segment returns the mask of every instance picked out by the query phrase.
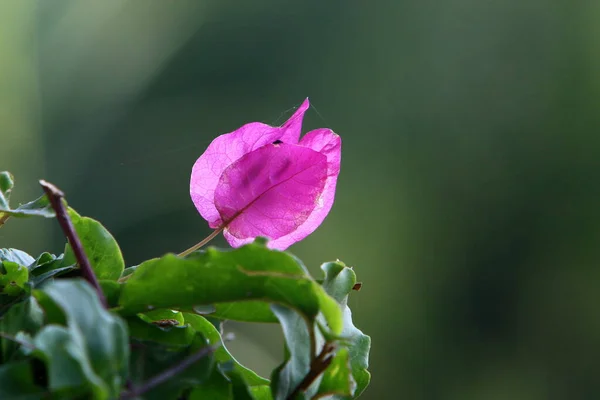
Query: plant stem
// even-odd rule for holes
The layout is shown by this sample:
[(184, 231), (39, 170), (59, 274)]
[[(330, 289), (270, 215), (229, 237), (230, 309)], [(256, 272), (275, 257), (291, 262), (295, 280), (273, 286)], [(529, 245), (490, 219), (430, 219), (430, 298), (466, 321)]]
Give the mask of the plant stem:
[(0, 337), (1, 337), (14, 342), (18, 344), (31, 350), (35, 350), (35, 346), (30, 343), (20, 340), (15, 337), (10, 335), (3, 332), (0, 332)]
[(86, 255), (80, 240), (70, 218), (69, 217), (64, 202), (63, 204), (64, 193), (52, 184), (43, 180), (38, 181), (48, 197), (50, 203), (56, 214), (56, 217), (65, 235), (69, 242), (82, 272), (83, 278), (90, 283), (97, 293), (98, 297), (105, 308), (107, 308), (107, 302), (89, 261)]
[(225, 226), (222, 226), (213, 231), (213, 232), (201, 241), (195, 245), (186, 250), (179, 254), (180, 257), (184, 257), (195, 251), (199, 249), (208, 243), (213, 239), (223, 230)]
[(206, 346), (183, 360), (179, 363), (154, 376), (137, 388), (134, 388), (121, 394), (120, 399), (123, 400), (135, 398), (143, 394), (177, 375), (198, 361), (216, 350), (217, 346)]
[(304, 378), (287, 398), (287, 400), (295, 400), (300, 393), (306, 391), (312, 384), (327, 368), (333, 360), (335, 347), (333, 343), (325, 343), (320, 354), (311, 362), (310, 370)]

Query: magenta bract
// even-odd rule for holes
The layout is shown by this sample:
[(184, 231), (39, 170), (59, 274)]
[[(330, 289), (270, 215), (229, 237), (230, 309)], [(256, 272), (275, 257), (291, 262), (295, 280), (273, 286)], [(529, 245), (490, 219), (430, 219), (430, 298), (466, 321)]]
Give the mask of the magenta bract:
[(269, 247), (282, 250), (313, 232), (322, 222), (332, 207), (341, 158), (341, 138), (329, 129), (317, 129), (309, 132), (300, 140), (303, 116), (310, 104), (307, 98), (287, 122), (278, 128), (260, 123), (249, 123), (230, 133), (219, 136), (210, 145), (193, 166), (190, 185), (191, 198), (200, 214), (207, 220), (212, 229), (223, 228), (225, 238), (234, 247), (249, 243), (259, 236), (270, 238)]

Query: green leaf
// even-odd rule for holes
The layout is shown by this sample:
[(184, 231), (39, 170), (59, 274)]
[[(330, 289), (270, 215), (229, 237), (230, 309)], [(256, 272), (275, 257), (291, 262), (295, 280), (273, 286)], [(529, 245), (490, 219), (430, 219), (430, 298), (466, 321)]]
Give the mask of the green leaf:
[[(50, 323), (62, 323), (60, 313), (64, 314), (64, 320), (68, 328), (60, 330), (55, 329), (41, 337), (43, 330), (33, 339), (37, 342), (43, 339), (53, 343), (60, 340), (65, 340), (64, 349), (58, 353), (62, 358), (65, 351), (70, 358), (69, 363), (76, 362), (85, 374), (85, 378), (95, 389), (95, 393), (102, 398), (105, 386), (111, 396), (116, 396), (124, 383), (128, 368), (129, 347), (126, 325), (118, 316), (112, 314), (104, 309), (93, 289), (83, 280), (59, 280), (46, 284), (43, 289), (34, 292)], [(55, 372), (56, 366), (50, 362), (49, 369), (51, 374)], [(52, 352), (52, 348), (48, 347), (48, 351)]]
[(33, 371), (30, 362), (26, 361), (14, 362), (16, 363), (5, 364), (0, 366), (0, 399), (23, 400), (39, 400), (48, 398), (47, 394), (42, 387), (37, 386), (33, 380)]
[(36, 260), (31, 256), (25, 252), (17, 249), (8, 248), (8, 249), (4, 248), (0, 250), (0, 263), (4, 261), (9, 261), (14, 262), (22, 266), (26, 266), (27, 267), (33, 264)]
[[(200, 351), (206, 347), (207, 343), (205, 338), (198, 334), (193, 339), (192, 343), (188, 346), (175, 349), (171, 346), (165, 346), (149, 342), (143, 343), (134, 343), (132, 350), (131, 364), (132, 366), (131, 377), (134, 387), (138, 386), (184, 360), (194, 353)], [(183, 392), (206, 381), (214, 370), (212, 353), (207, 353), (207, 355), (185, 369), (165, 382), (153, 388), (142, 396), (146, 400), (174, 400), (179, 398)]]
[(190, 325), (194, 330), (203, 334), (208, 340), (211, 345), (215, 346), (219, 346), (215, 351), (215, 361), (222, 363), (232, 363), (232, 367), (235, 372), (240, 375), (247, 385), (252, 386), (268, 385), (269, 381), (266, 379), (261, 377), (251, 370), (242, 365), (230, 354), (222, 340), (220, 333), (214, 325), (204, 317), (189, 313), (182, 313), (186, 324)]
[(368, 363), (371, 341), (370, 337), (366, 335), (353, 324), (351, 311), (347, 304), (348, 297), (357, 281), (354, 271), (340, 262), (324, 263), (321, 268), (325, 273), (325, 278), (323, 282), (323, 288), (333, 297), (339, 302), (343, 309), (344, 326), (341, 336), (349, 350), (350, 363), (352, 368), (352, 375), (357, 384), (356, 390), (354, 394), (354, 398), (358, 397), (368, 385), (370, 381), (370, 374), (368, 371)]
[(328, 399), (343, 400), (352, 399), (356, 388), (356, 382), (353, 380), (349, 357), (349, 352), (347, 348), (341, 348), (337, 353), (329, 366), (323, 375), (317, 394), (311, 399), (328, 398)]
[(173, 326), (184, 325), (184, 318), (182, 313), (174, 310), (164, 309), (159, 309), (151, 311), (139, 315), (143, 320), (154, 323), (159, 325), (163, 324), (167, 324)]
[(9, 204), (10, 195), (14, 186), (14, 180), (12, 175), (6, 171), (0, 171), (0, 228), (5, 223), (8, 218), (12, 216), (17, 217), (39, 216), (48, 217), (54, 217), (55, 213), (52, 209), (46, 196), (44, 195), (33, 201), (20, 206), (12, 210)]
[(256, 400), (273, 400), (271, 389), (269, 385), (261, 385), (259, 386), (254, 386), (250, 388), (250, 390), (252, 397)]
[[(102, 224), (95, 220), (87, 217), (82, 217), (69, 207), (68, 212), (77, 233), (92, 267), (98, 279), (113, 280), (119, 279), (125, 267), (125, 265), (121, 251), (117, 243), (114, 238)], [(75, 259), (73, 252), (68, 243), (65, 249), (64, 263), (69, 266)]]
[(9, 261), (0, 261), (0, 271), (0, 292), (9, 296), (18, 296), (22, 292), (29, 277), (28, 268), (17, 263)]
[[(317, 378), (304, 394), (308, 398), (315, 396), (335, 396), (332, 398), (357, 398), (369, 383), (370, 375), (367, 370), (370, 339), (353, 325), (350, 310), (347, 306), (347, 298), (356, 283), (356, 277), (353, 271), (340, 262), (323, 264), (322, 268), (325, 273), (325, 278), (322, 283), (323, 287), (328, 294), (337, 301), (343, 309), (344, 314), (344, 327), (340, 335), (332, 335), (325, 331), (328, 340), (336, 341), (339, 349), (332, 363), (322, 376)], [(316, 343), (316, 349), (320, 349), (324, 339), (321, 334), (321, 329), (311, 331), (304, 327), (298, 315), (288, 308), (273, 304), (272, 308), (281, 323), (286, 343), (286, 360), (273, 372), (271, 386), (276, 399), (286, 399), (300, 383), (309, 372), (312, 358), (318, 350), (310, 347), (312, 342)], [(346, 383), (333, 390), (333, 381)], [(347, 369), (341, 366), (348, 365)]]
[(0, 171), (0, 207), (4, 206), (8, 208), (8, 202), (12, 189), (14, 186), (14, 179), (12, 175), (7, 171)]
[[(285, 361), (277, 368), (273, 371), (272, 376), (271, 388), (275, 399), (280, 400), (287, 399), (308, 373), (310, 370), (311, 361), (316, 354), (317, 338), (315, 326), (312, 323), (309, 328), (301, 317), (293, 310), (287, 307), (276, 305), (272, 305), (273, 311), (279, 320), (282, 328), (285, 340)], [(306, 392), (308, 398), (317, 391), (318, 379)]]
[(231, 382), (219, 371), (215, 368), (207, 381), (193, 388), (188, 397), (188, 400), (234, 400), (232, 390)]
[(142, 320), (139, 316), (133, 316), (126, 319), (129, 329), (131, 337), (143, 342), (152, 342), (168, 346), (174, 346), (182, 348), (191, 344), (196, 334), (195, 330), (187, 326), (179, 326), (175, 325), (166, 327)]
[[(4, 316), (0, 320), (0, 332), (15, 338), (19, 332), (24, 332), (30, 335), (36, 334), (43, 324), (44, 314), (34, 297), (29, 297), (24, 301), (12, 306)], [(0, 340), (0, 345), (2, 357), (2, 361), (6, 362), (16, 357), (16, 352), (20, 345), (13, 340), (3, 337)]]
[(195, 387), (190, 393), (187, 400), (242, 400), (246, 399), (253, 400), (273, 400), (270, 389), (268, 385), (262, 385), (247, 387), (244, 382), (234, 378), (233, 380), (226, 377), (227, 372), (222, 368), (214, 370), (209, 379), (200, 385)]
[(86, 350), (83, 343), (85, 339), (80, 333), (57, 325), (46, 325), (34, 339), (35, 350), (33, 354), (45, 361), (48, 373), (48, 385), (50, 390), (63, 398), (88, 393), (95, 399), (102, 400), (109, 398), (109, 390), (106, 384), (95, 372), (91, 363), (86, 354)]
[(99, 283), (102, 290), (107, 301), (109, 308), (116, 307), (118, 306), (118, 301), (120, 296), (121, 286), (118, 282), (111, 280), (99, 280)]
[(140, 265), (123, 286), (120, 302), (123, 314), (132, 314), (147, 311), (149, 307), (188, 310), (197, 305), (206, 305), (238, 301), (258, 301), (282, 304), (295, 309), (309, 322), (315, 319), (321, 311), (333, 333), (340, 333), (343, 326), (340, 308), (334, 300), (326, 294), (322, 287), (307, 274), (303, 266), (293, 257), (286, 253), (267, 249), (263, 244), (253, 243), (231, 251), (220, 251), (213, 248), (185, 259), (169, 254), (161, 258), (148, 261)]
[(262, 301), (246, 301), (242, 302), (219, 303), (214, 305), (214, 311), (209, 314), (212, 317), (229, 320), (244, 322), (277, 323), (278, 321), (271, 309), (269, 304)]
[(62, 254), (57, 257), (49, 253), (42, 253), (35, 262), (35, 263), (29, 266), (30, 272), (30, 282), (34, 288), (38, 288), (45, 282), (51, 278), (56, 277), (76, 269), (76, 266), (74, 262), (69, 265), (65, 265), (66, 263)]

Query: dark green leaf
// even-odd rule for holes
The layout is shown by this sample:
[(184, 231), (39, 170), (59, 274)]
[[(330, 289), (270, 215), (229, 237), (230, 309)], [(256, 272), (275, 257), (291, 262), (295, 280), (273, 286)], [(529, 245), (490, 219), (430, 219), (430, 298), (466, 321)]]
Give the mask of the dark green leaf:
[(100, 287), (101, 287), (107, 301), (108, 305), (110, 308), (118, 306), (118, 302), (120, 294), (121, 286), (118, 282), (111, 280), (99, 280)]
[[(25, 332), (31, 335), (36, 334), (43, 324), (44, 314), (34, 297), (29, 297), (24, 301), (12, 306), (4, 316), (0, 320), (0, 332), (10, 336), (15, 337), (20, 332)], [(15, 357), (15, 352), (19, 347), (18, 343), (5, 337), (0, 338), (2, 360), (5, 362)]]
[[(311, 323), (310, 330), (304, 320), (294, 310), (280, 305), (272, 305), (273, 311), (279, 320), (282, 328), (286, 343), (285, 360), (273, 373), (272, 377), (271, 388), (275, 399), (279, 400), (287, 399), (308, 373), (310, 369), (311, 361), (316, 354), (317, 338), (314, 327)], [(317, 383), (312, 385), (307, 392), (307, 397), (310, 398), (312, 394), (316, 393), (318, 385), (318, 379)]]
[[(69, 215), (84, 248), (85, 252), (98, 279), (115, 280), (119, 279), (124, 269), (125, 265), (121, 251), (113, 236), (96, 220), (86, 217), (82, 217), (69, 207)], [(75, 259), (70, 245), (66, 246), (65, 251), (64, 262), (69, 266)]]
[(0, 399), (15, 400), (40, 400), (48, 397), (44, 389), (36, 385), (33, 380), (33, 373), (31, 365), (27, 360), (13, 363), (0, 365)]
[(70, 263), (64, 261), (64, 254), (57, 257), (49, 253), (42, 253), (35, 262), (34, 264), (29, 267), (32, 277), (30, 281), (34, 288), (38, 288), (45, 282), (51, 278), (65, 274), (77, 268), (74, 262)]
[[(171, 346), (166, 346), (150, 343), (135, 343), (132, 352), (132, 380), (134, 387), (141, 385), (149, 379), (161, 373), (184, 360), (192, 354), (206, 348), (206, 339), (196, 334), (190, 346), (175, 349)], [(177, 400), (183, 392), (206, 381), (214, 369), (212, 353), (210, 353), (167, 381), (153, 388), (142, 396), (146, 400)]]
[(314, 320), (319, 312), (323, 313), (331, 330), (335, 333), (341, 332), (342, 326), (341, 311), (339, 305), (324, 292), (323, 288), (306, 273), (302, 265), (294, 258), (287, 253), (270, 250), (260, 244), (253, 243), (231, 251), (220, 251), (213, 248), (185, 259), (169, 254), (159, 259), (147, 261), (139, 266), (123, 286), (120, 302), (124, 315), (147, 311), (149, 307), (188, 310), (195, 306), (237, 301), (260, 301), (284, 304), (297, 310), (309, 321)]
[(67, 397), (67, 392), (71, 395), (89, 393), (94, 399), (103, 400), (109, 398), (109, 389), (106, 384), (95, 372), (83, 345), (85, 338), (78, 332), (56, 325), (48, 325), (42, 329), (34, 339), (35, 350), (34, 354), (39, 357), (45, 362), (48, 373), (48, 385), (50, 390), (63, 397)]
[[(119, 317), (110, 313), (103, 308), (95, 292), (84, 280), (61, 280), (48, 283), (42, 290), (35, 293), (48, 319), (56, 319), (60, 324), (60, 316), (56, 309), (63, 313), (68, 329), (63, 333), (56, 331), (51, 331), (48, 340), (53, 341), (60, 337), (77, 344), (77, 351), (81, 351), (74, 360), (81, 366), (86, 373), (86, 378), (92, 386), (98, 389), (106, 388), (113, 397), (118, 393), (127, 376), (129, 349), (126, 325)], [(75, 357), (75, 353), (69, 353), (71, 358)], [(35, 340), (40, 340), (39, 333)]]
[(225, 377), (221, 372), (216, 369), (215, 368), (207, 381), (193, 388), (187, 400), (234, 400), (232, 390), (232, 386), (230, 380)]

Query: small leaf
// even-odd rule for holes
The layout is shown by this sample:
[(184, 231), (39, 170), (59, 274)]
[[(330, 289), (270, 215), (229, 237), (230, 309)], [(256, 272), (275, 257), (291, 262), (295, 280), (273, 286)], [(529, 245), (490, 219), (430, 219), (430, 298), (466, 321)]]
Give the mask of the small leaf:
[(54, 217), (54, 212), (50, 206), (49, 202), (46, 196), (44, 195), (33, 201), (20, 206), (15, 209), (11, 209), (9, 203), (10, 195), (14, 185), (14, 180), (11, 174), (6, 171), (0, 171), (0, 228), (5, 223), (8, 218), (12, 216), (17, 217), (39, 216), (48, 217)]
[(22, 292), (29, 277), (28, 268), (17, 263), (9, 261), (1, 261), (0, 264), (2, 271), (0, 274), (0, 292), (9, 296), (17, 296)]
[[(69, 215), (84, 248), (85, 252), (98, 279), (117, 280), (123, 272), (125, 265), (121, 251), (113, 236), (96, 220), (86, 217), (82, 217), (69, 207)], [(67, 244), (65, 251), (64, 262), (69, 265), (75, 260), (71, 247)]]
[(37, 261), (31, 256), (25, 252), (17, 249), (8, 248), (8, 249), (4, 248), (0, 250), (0, 263), (4, 261), (9, 261), (14, 262), (22, 266), (28, 267)]
[(368, 385), (370, 381), (370, 374), (368, 371), (368, 363), (371, 341), (370, 337), (366, 335), (353, 325), (351, 309), (346, 305), (348, 297), (356, 283), (356, 276), (353, 270), (347, 267), (341, 262), (324, 263), (321, 268), (325, 273), (325, 278), (323, 282), (323, 288), (342, 305), (344, 318), (344, 327), (340, 336), (343, 337), (349, 350), (350, 363), (352, 368), (352, 375), (357, 384), (356, 390), (354, 394), (354, 398), (358, 397)]

